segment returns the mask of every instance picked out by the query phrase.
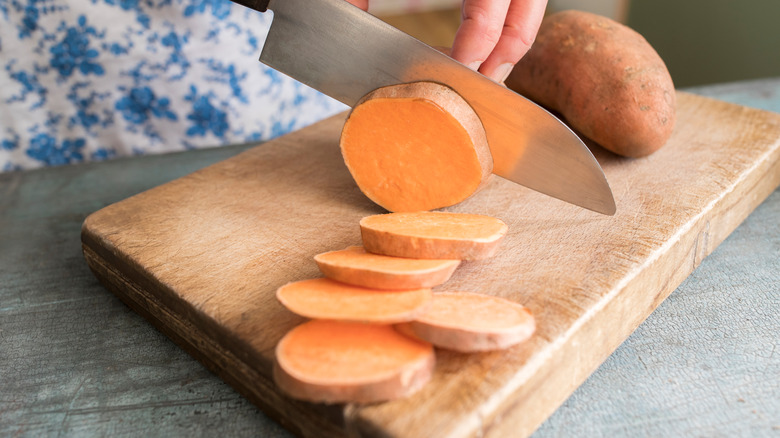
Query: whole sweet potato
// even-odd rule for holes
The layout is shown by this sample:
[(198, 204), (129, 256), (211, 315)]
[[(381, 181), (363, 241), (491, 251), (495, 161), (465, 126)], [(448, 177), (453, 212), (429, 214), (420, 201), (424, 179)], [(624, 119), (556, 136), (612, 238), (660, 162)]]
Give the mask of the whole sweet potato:
[(638, 33), (626, 26), (605, 17), (581, 11), (562, 11), (546, 17), (531, 49), (516, 66), (505, 82), (509, 88), (560, 114), (574, 129), (608, 149), (623, 156), (638, 157), (649, 155), (664, 145), (672, 133), (675, 122), (676, 97), (673, 82), (664, 62), (650, 44)]

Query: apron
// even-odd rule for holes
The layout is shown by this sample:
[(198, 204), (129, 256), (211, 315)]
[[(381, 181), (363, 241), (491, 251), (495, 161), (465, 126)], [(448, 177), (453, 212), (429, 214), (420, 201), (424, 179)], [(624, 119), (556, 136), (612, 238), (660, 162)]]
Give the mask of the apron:
[(12, 171), (122, 157), (266, 140), (296, 130), (347, 108), (341, 104), (259, 63), (258, 58), (271, 21), (271, 14), (253, 11), (225, 0), (0, 0), (0, 171)]

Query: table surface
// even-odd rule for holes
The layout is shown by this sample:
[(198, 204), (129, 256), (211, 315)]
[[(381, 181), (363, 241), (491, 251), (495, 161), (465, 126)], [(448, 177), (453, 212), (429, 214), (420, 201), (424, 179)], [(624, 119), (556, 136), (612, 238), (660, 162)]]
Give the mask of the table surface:
[[(0, 175), (0, 436), (118, 435), (149, 436), (291, 436), (102, 287), (88, 269), (80, 251), (80, 227), (87, 215), (105, 206), (227, 158), (253, 145), (235, 146), (14, 173)], [(779, 188), (747, 218), (537, 431), (534, 436), (780, 436), (780, 192)], [(780, 77), (688, 89), (684, 90), (738, 104), (780, 112)]]

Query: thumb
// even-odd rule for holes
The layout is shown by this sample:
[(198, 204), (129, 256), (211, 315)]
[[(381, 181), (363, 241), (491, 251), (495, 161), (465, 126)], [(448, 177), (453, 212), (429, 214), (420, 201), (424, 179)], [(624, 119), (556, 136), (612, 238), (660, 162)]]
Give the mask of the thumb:
[(355, 6), (356, 6), (365, 11), (367, 11), (368, 7), (369, 0), (345, 0), (347, 1)]

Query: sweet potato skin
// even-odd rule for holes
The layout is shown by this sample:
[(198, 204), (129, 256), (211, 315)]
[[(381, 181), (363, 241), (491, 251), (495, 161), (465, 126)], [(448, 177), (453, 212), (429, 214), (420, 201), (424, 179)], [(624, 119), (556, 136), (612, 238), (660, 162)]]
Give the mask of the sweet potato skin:
[(480, 260), (489, 258), (495, 255), (499, 247), (501, 240), (497, 240), (490, 242), (480, 242), (465, 240), (454, 240), (443, 245), (442, 240), (407, 236), (401, 236), (391, 233), (362, 227), (361, 232), (363, 243), (367, 250), (374, 253), (397, 257), (433, 259), (443, 259)]
[(439, 348), (466, 353), (506, 349), (523, 342), (532, 336), (536, 328), (535, 319), (529, 309), (520, 304), (497, 297), (470, 292), (452, 291), (435, 293), (431, 304), (413, 321), (398, 324), (394, 327), (402, 333), (429, 342)]
[[(364, 217), (359, 223), (363, 245), (368, 252), (396, 257), (431, 259), (479, 260), (488, 258), (494, 255), (508, 230), (506, 224), (496, 218), (480, 215), (443, 212), (410, 212), (383, 214)], [(489, 233), (469, 236), (452, 236), (429, 234), (431, 228), (449, 229), (460, 222), (470, 223), (473, 232), (475, 224), (482, 230), (488, 229)], [(422, 227), (418, 230), (410, 231), (399, 228), (409, 224)]]
[(650, 44), (638, 33), (626, 26), (605, 17), (581, 11), (562, 11), (546, 17), (531, 49), (515, 67), (505, 82), (509, 88), (560, 114), (574, 129), (614, 153), (629, 157), (641, 157), (651, 154), (663, 146), (671, 135), (675, 122), (676, 96), (672, 79), (664, 62)]
[(324, 278), (315, 278), (288, 283), (277, 290), (276, 297), (281, 304), (292, 312), (307, 318), (382, 324), (388, 324), (411, 320), (424, 309), (431, 298), (431, 290), (427, 288), (388, 290), (383, 291), (351, 285)]
[[(276, 346), (273, 376), (275, 383), (285, 394), (296, 399), (326, 403), (370, 403), (403, 398), (419, 390), (431, 379), (435, 366), (435, 354), (432, 346), (427, 342), (398, 334), (392, 326), (349, 323), (324, 320), (311, 320), (293, 329), (284, 336)], [(351, 374), (347, 377), (327, 376), (318, 378), (294, 363), (301, 361), (300, 346), (290, 348), (301, 331), (308, 332), (307, 338), (314, 332), (327, 333), (328, 338), (313, 349), (305, 348), (306, 363), (322, 354), (324, 350), (343, 348), (343, 350), (328, 351), (316, 365), (338, 369), (366, 366), (363, 362), (351, 362), (356, 357), (376, 356), (385, 357), (388, 339), (394, 345), (402, 345), (403, 354), (413, 354), (413, 360), (401, 362), (397, 354), (390, 353), (391, 360), (397, 364), (393, 367), (386, 367), (380, 372), (360, 377)], [(354, 341), (361, 338), (378, 340), (380, 345), (369, 345), (364, 341)], [(357, 336), (349, 336), (350, 332)]]
[[(356, 255), (367, 254), (373, 257), (389, 257), (369, 253), (362, 247), (350, 247), (344, 250), (315, 255), (315, 260), (320, 270), (326, 277), (343, 283), (375, 289), (388, 290), (430, 288), (440, 285), (448, 280), (460, 264), (460, 260), (436, 260), (435, 265), (428, 263), (429, 268), (405, 271), (389, 269), (371, 268), (335, 261), (329, 255), (341, 253), (351, 253)], [(417, 262), (419, 260), (397, 258), (401, 260), (406, 260), (411, 263)]]
[(435, 355), (429, 355), (424, 363), (412, 372), (394, 375), (383, 381), (378, 382), (372, 385), (321, 385), (304, 382), (287, 373), (277, 362), (274, 363), (273, 372), (273, 378), (279, 388), (286, 394), (291, 397), (312, 402), (329, 404), (338, 403), (372, 403), (398, 399), (407, 397), (418, 391), (431, 380), (435, 365)]

